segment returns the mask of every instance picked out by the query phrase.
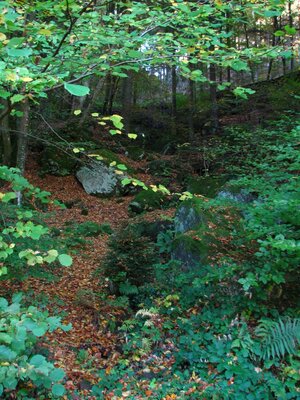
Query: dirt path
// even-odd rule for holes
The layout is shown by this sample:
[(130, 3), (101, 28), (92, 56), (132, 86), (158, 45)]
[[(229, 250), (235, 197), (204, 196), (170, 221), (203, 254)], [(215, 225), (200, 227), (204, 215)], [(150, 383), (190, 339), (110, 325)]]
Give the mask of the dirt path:
[[(112, 365), (117, 359), (119, 354), (117, 350), (117, 337), (106, 328), (107, 323), (118, 310), (111, 309), (94, 294), (105, 293), (107, 284), (104, 278), (94, 277), (94, 272), (99, 267), (107, 249), (108, 235), (102, 235), (91, 239), (91, 243), (85, 248), (80, 250), (73, 258), (73, 266), (63, 269), (62, 274), (57, 282), (46, 282), (34, 279), (30, 279), (22, 284), (21, 291), (33, 290), (36, 297), (47, 295), (50, 300), (48, 307), (51, 312), (66, 315), (64, 322), (71, 323), (73, 327), (71, 331), (65, 333), (58, 331), (49, 336), (47, 346), (54, 358), (56, 366), (64, 368), (68, 377), (66, 388), (80, 390), (80, 397), (73, 398), (93, 399), (89, 394), (91, 384), (97, 380), (93, 373), (94, 369), (105, 368)], [(74, 177), (58, 177), (48, 176), (44, 179), (40, 178), (34, 173), (28, 173), (26, 176), (32, 184), (52, 193), (53, 197), (64, 202), (75, 201), (75, 205), (70, 209), (56, 211), (55, 219), (50, 220), (50, 225), (61, 226), (68, 221), (78, 222), (93, 221), (100, 224), (109, 223), (114, 230), (129, 218), (127, 210), (131, 197), (105, 199), (101, 199), (87, 195)], [(81, 215), (84, 208), (87, 215)], [(77, 356), (80, 351), (81, 357)]]

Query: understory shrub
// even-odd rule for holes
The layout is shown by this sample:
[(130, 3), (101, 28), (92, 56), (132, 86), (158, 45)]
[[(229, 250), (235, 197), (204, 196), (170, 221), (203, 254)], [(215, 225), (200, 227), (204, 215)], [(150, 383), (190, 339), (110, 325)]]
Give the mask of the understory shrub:
[[(298, 310), (300, 249), (299, 224), (300, 184), (299, 180), (300, 160), (299, 152), (300, 132), (300, 122), (289, 118), (275, 124), (269, 129), (259, 129), (255, 132), (238, 129), (230, 131), (231, 141), (235, 139), (229, 163), (238, 155), (238, 161), (232, 171), (238, 179), (229, 183), (230, 188), (244, 189), (249, 195), (244, 202), (235, 196), (220, 197), (210, 200), (199, 197), (195, 200), (202, 216), (222, 210), (222, 224), (225, 228), (226, 236), (218, 220), (199, 218), (195, 226), (184, 229), (178, 233), (189, 231), (193, 239), (203, 244), (208, 237), (207, 230), (220, 242), (222, 251), (210, 239), (210, 256), (198, 266), (182, 271), (180, 261), (170, 259), (175, 237), (179, 236), (176, 229), (160, 235), (158, 245), (164, 260), (155, 265), (155, 278), (150, 285), (156, 289), (149, 296), (149, 304), (123, 323), (120, 329), (120, 337), (123, 342), (124, 356), (110, 374), (100, 373), (100, 381), (93, 389), (94, 393), (102, 398), (108, 393), (120, 396), (125, 392), (136, 398), (171, 399), (278, 400), (300, 399), (299, 322)], [(228, 152), (230, 148), (225, 146), (220, 151)], [(230, 168), (226, 160), (223, 167)], [(182, 218), (185, 226), (187, 218)], [(200, 231), (199, 226), (206, 227)]]
[(136, 294), (139, 288), (145, 284), (153, 281), (154, 274), (153, 271), (153, 266), (158, 260), (155, 250), (155, 244), (144, 234), (142, 225), (137, 224), (131, 224), (111, 236), (109, 242), (109, 250), (104, 262), (104, 274), (110, 279), (114, 291), (120, 294)]
[(17, 394), (18, 399), (23, 399), (35, 398), (40, 394), (46, 393), (50, 391), (54, 397), (60, 397), (65, 393), (65, 389), (61, 382), (65, 376), (64, 370), (55, 367), (51, 362), (47, 361), (46, 357), (38, 353), (37, 344), (39, 339), (48, 332), (52, 332), (59, 328), (65, 331), (69, 330), (71, 327), (62, 324), (60, 317), (51, 317), (45, 312), (39, 311), (36, 307), (32, 306), (25, 308), (21, 304), (22, 295), (20, 293), (13, 295), (11, 304), (4, 298), (0, 298), (0, 396), (4, 399), (10, 399), (13, 392)]

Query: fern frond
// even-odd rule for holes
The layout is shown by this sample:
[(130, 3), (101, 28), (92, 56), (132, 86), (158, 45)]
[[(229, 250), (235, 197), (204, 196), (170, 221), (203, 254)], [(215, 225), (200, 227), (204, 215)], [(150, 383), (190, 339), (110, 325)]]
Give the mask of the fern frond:
[(288, 318), (284, 319), (280, 319), (277, 321), (265, 320), (261, 320), (260, 323), (255, 332), (257, 337), (261, 338), (261, 358), (265, 360), (273, 358), (281, 358), (288, 354), (295, 354), (296, 350), (300, 343), (300, 319), (296, 318), (295, 319)]

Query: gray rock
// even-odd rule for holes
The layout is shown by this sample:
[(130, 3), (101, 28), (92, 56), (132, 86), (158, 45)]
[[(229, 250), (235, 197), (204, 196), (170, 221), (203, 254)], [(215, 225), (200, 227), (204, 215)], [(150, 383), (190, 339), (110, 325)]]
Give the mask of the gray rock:
[(240, 192), (235, 193), (230, 191), (231, 190), (224, 189), (218, 193), (217, 198), (221, 199), (225, 199), (234, 201), (240, 203), (250, 203), (254, 201), (255, 200), (255, 196), (252, 194), (242, 189), (241, 188)]
[(113, 169), (105, 165), (101, 162), (94, 162), (89, 165), (81, 167), (76, 174), (77, 178), (82, 185), (86, 193), (94, 195), (105, 196), (109, 196), (114, 194), (117, 192), (117, 188), (120, 181), (120, 178), (115, 173)]
[(178, 233), (183, 233), (188, 231), (192, 229), (198, 225), (203, 222), (203, 218), (197, 211), (197, 210), (190, 205), (183, 205), (177, 210), (175, 218), (175, 232)]

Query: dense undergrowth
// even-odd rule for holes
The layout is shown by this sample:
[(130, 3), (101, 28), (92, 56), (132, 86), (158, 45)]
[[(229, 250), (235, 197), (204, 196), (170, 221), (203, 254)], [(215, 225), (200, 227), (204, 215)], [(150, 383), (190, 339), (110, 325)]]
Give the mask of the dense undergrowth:
[[(230, 238), (223, 238), (228, 251), (219, 252), (193, 268), (183, 269), (182, 264), (171, 258), (172, 244), (176, 238), (176, 233), (169, 232), (159, 239), (158, 246), (163, 255), (161, 262), (152, 266), (155, 276), (150, 286), (135, 286), (135, 263), (140, 261), (142, 266), (146, 251), (137, 252), (134, 264), (130, 262), (131, 253), (122, 253), (123, 279), (136, 288), (128, 294), (131, 301), (134, 294), (140, 303), (140, 310), (130, 319), (125, 321), (119, 330), (124, 341), (122, 361), (108, 373), (100, 373), (100, 383), (92, 389), (99, 399), (109, 393), (120, 397), (125, 391), (130, 398), (231, 399), (293, 399), (299, 397), (299, 348), (300, 332), (298, 294), (300, 245), (299, 238), (299, 202), (300, 198), (299, 171), (300, 162), (299, 153), (300, 125), (296, 118), (288, 117), (264, 129), (258, 129), (254, 132), (240, 128), (231, 128), (223, 140), (221, 146), (215, 150), (223, 161), (222, 170), (236, 177), (225, 186), (232, 194), (209, 200), (200, 197), (188, 201), (204, 215), (221, 213), (231, 227)], [(144, 238), (131, 236), (131, 248), (140, 248)], [(225, 231), (216, 224), (212, 224), (211, 228), (221, 241)], [(111, 249), (115, 256), (124, 249), (113, 243)], [(233, 194), (247, 193), (246, 201), (239, 201), (239, 197)], [(194, 236), (201, 232), (207, 234), (196, 227), (193, 232)], [(204, 236), (195, 238), (199, 241), (206, 240)], [(232, 224), (232, 219), (239, 223)]]
[[(152, 224), (136, 222), (111, 235), (106, 259), (100, 270), (100, 275), (104, 272), (111, 283), (107, 301), (126, 310), (127, 319), (108, 324), (108, 329), (114, 330), (119, 336), (122, 352), (117, 364), (105, 370), (93, 370), (98, 379), (91, 392), (98, 399), (115, 398), (144, 399), (294, 399), (300, 396), (299, 379), (299, 352), (300, 330), (298, 297), (300, 248), (299, 225), (300, 120), (291, 115), (263, 129), (252, 130), (239, 127), (229, 129), (223, 137), (210, 141), (210, 152), (215, 171), (233, 177), (213, 200), (199, 195), (187, 200), (180, 205), (198, 211), (199, 222), (186, 233), (178, 232), (174, 223), (168, 219)], [(61, 230), (48, 228), (39, 209), (50, 203), (49, 194), (33, 187), (14, 170), (1, 166), (1, 180), (11, 184), (1, 195), (1, 211), (5, 218), (1, 230), (1, 280), (16, 277), (23, 280), (30, 276), (51, 276), (55, 265), (69, 266), (72, 260), (66, 253), (72, 249), (80, 252), (88, 237), (113, 233), (109, 225), (99, 225), (91, 222), (80, 224), (73, 223)], [(0, 390), (2, 398), (59, 398), (65, 395), (63, 371), (54, 367), (37, 348), (39, 338), (56, 328), (66, 329), (58, 317), (49, 317), (47, 313), (27, 304), (21, 305), (21, 295), (15, 295), (8, 301), (2, 298), (0, 302)], [(195, 265), (185, 266), (176, 256), (176, 248), (183, 239), (196, 250), (203, 253)], [(13, 202), (23, 192), (23, 208), (17, 207)]]

